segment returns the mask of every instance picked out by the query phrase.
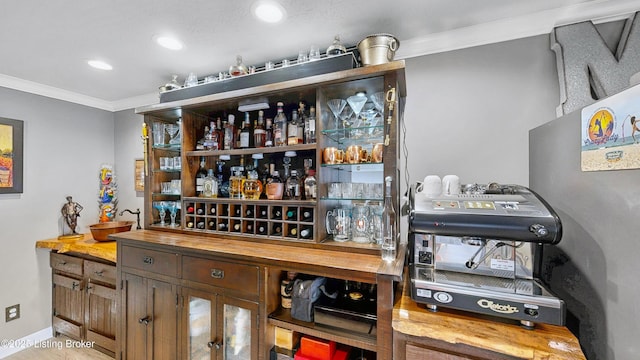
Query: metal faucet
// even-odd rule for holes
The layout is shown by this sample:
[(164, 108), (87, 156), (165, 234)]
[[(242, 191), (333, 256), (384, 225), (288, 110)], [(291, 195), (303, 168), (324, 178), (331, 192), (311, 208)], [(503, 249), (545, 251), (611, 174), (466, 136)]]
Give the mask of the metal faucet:
[(136, 229), (138, 230), (142, 229), (141, 225), (140, 224), (140, 209), (138, 208), (136, 212), (131, 211), (130, 209), (126, 209), (122, 210), (119, 214), (119, 216), (122, 216), (125, 212), (129, 212), (129, 213), (137, 216), (137, 225)]

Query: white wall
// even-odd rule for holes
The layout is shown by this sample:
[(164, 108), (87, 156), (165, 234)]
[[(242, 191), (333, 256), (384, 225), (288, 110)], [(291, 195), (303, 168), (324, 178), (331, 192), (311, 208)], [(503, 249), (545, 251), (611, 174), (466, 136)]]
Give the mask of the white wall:
[(4, 308), (19, 303), (21, 307), (21, 318), (7, 323), (0, 317), (0, 339), (17, 339), (51, 326), (51, 274), (48, 258), (48, 250), (35, 250), (35, 242), (42, 239), (54, 238), (60, 235), (61, 214), (60, 210), (68, 194), (84, 207), (78, 222), (77, 232), (88, 232), (88, 225), (98, 222), (99, 166), (104, 163), (114, 163), (114, 130), (113, 113), (105, 111), (4, 88), (0, 88), (0, 117), (24, 120), (24, 194), (0, 194), (0, 268), (0, 311), (4, 315)]
[[(118, 189), (118, 214), (125, 209), (129, 209), (133, 211), (140, 209), (141, 226), (143, 226), (144, 212), (144, 192), (135, 192), (134, 181), (135, 177), (134, 172), (134, 165), (135, 159), (143, 159), (143, 146), (141, 138), (141, 132), (143, 120), (143, 116), (135, 114), (133, 110), (118, 111), (114, 114), (115, 124), (115, 172), (117, 177)], [(119, 220), (129, 220), (136, 221), (136, 216), (126, 213), (118, 217)]]

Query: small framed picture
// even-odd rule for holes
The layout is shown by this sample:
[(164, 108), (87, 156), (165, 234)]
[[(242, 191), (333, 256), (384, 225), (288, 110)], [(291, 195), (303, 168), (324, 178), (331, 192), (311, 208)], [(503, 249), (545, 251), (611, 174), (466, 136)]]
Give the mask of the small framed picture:
[(23, 193), (23, 132), (24, 122), (20, 120), (16, 120), (4, 118), (0, 118), (0, 194), (19, 193)]
[(134, 181), (135, 191), (140, 192), (144, 191), (144, 184), (145, 180), (144, 171), (144, 160), (142, 159), (136, 159), (135, 162), (135, 172), (134, 170), (135, 177)]

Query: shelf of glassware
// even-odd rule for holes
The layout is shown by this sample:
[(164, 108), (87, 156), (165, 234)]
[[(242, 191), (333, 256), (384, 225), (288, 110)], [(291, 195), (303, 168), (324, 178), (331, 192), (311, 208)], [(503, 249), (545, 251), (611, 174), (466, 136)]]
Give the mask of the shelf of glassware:
[(241, 155), (252, 155), (257, 153), (261, 153), (265, 154), (270, 153), (283, 153), (289, 151), (297, 151), (312, 150), (316, 149), (316, 143), (312, 143), (310, 144), (302, 144), (281, 146), (269, 147), (250, 148), (227, 150), (200, 150), (186, 151), (185, 154), (188, 157), (213, 156), (226, 155), (234, 156)]

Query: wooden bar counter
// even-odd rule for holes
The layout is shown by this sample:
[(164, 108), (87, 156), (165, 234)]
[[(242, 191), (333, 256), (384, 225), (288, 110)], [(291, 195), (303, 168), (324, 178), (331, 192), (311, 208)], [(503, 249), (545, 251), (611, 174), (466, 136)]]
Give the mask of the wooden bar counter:
[(394, 338), (394, 360), (444, 359), (448, 360), (465, 359), (529, 359), (544, 360), (555, 359), (572, 360), (585, 360), (577, 338), (565, 327), (537, 323), (534, 330), (527, 330), (514, 323), (481, 317), (468, 313), (440, 307), (437, 312), (432, 312), (411, 299), (409, 282), (404, 282), (402, 295), (394, 307), (392, 319)]
[(86, 255), (116, 263), (116, 241), (99, 242), (93, 239), (91, 233), (85, 233), (82, 238), (75, 240), (63, 240), (55, 238), (37, 241), (36, 244), (36, 248), (45, 248), (57, 251), (59, 253), (74, 253)]

